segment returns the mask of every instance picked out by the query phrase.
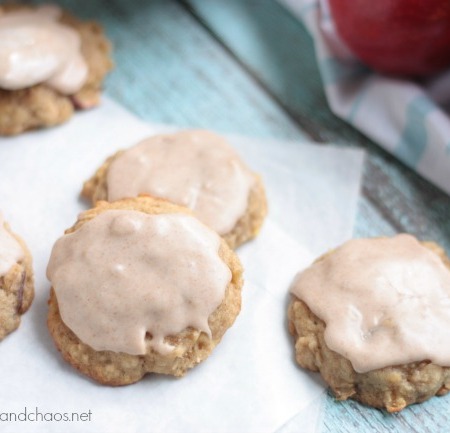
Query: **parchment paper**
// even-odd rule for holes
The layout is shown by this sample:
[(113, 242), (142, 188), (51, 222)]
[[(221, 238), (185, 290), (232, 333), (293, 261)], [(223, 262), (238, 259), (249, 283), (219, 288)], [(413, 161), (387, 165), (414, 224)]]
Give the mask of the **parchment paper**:
[(99, 109), (78, 114), (66, 125), (44, 131), (28, 133), (19, 137), (0, 139), (0, 209), (14, 230), (26, 240), (33, 254), (36, 279), (36, 296), (30, 311), (24, 316), (20, 328), (0, 343), (0, 419), (12, 412), (66, 413), (91, 411), (90, 421), (67, 422), (49, 421), (0, 421), (0, 431), (5, 432), (196, 432), (273, 432), (280, 428), (291, 431), (293, 426), (303, 432), (315, 431), (320, 410), (320, 396), (324, 388), (318, 376), (301, 370), (294, 362), (293, 345), (286, 326), (286, 311), (289, 285), (295, 273), (310, 262), (313, 256), (351, 237), (358, 194), (363, 156), (360, 151), (308, 144), (230, 137), (231, 141), (251, 167), (263, 175), (269, 197), (270, 215), (258, 239), (237, 250), (246, 270), (242, 312), (208, 360), (191, 371), (182, 379), (149, 375), (138, 384), (116, 388), (101, 386), (82, 376), (62, 360), (47, 331), (46, 319), (49, 284), (44, 275), (52, 244), (88, 205), (78, 198), (82, 183), (115, 150), (132, 145), (139, 139), (168, 128), (144, 123), (107, 98)]

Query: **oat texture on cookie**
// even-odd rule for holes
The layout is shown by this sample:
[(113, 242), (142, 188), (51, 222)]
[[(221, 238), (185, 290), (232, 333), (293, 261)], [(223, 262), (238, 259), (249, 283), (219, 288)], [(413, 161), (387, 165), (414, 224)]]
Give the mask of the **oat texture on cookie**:
[(0, 135), (14, 135), (30, 129), (55, 125), (63, 122), (69, 118), (75, 109), (88, 108), (98, 104), (103, 78), (112, 66), (109, 54), (110, 46), (99, 25), (93, 22), (83, 22), (63, 11), (56, 5), (29, 6), (13, 4), (0, 6)]
[(450, 262), (443, 250), (434, 243), (421, 243), (411, 236), (403, 234), (392, 238), (362, 239), (353, 240), (320, 258), (310, 267), (297, 276), (291, 288), (292, 298), (289, 308), (290, 331), (295, 337), (296, 359), (301, 366), (321, 373), (339, 399), (353, 398), (369, 405), (396, 412), (411, 404), (423, 401), (435, 395), (444, 395), (450, 388), (450, 354), (447, 330), (450, 324)]
[(52, 285), (48, 326), (57, 346), (66, 360), (87, 375), (102, 383), (116, 385), (131, 383), (152, 372), (181, 376), (189, 369), (206, 358), (235, 319), (240, 309), (240, 293), (242, 282), (242, 269), (236, 256), (216, 233), (195, 218), (187, 209), (150, 197), (142, 197), (109, 203), (101, 202), (94, 208), (82, 214), (76, 225), (57, 241), (53, 249), (47, 272)]
[(34, 295), (34, 281), (31, 255), (23, 240), (17, 235), (12, 232), (0, 212), (0, 340), (20, 326), (21, 315), (25, 313), (31, 305)]

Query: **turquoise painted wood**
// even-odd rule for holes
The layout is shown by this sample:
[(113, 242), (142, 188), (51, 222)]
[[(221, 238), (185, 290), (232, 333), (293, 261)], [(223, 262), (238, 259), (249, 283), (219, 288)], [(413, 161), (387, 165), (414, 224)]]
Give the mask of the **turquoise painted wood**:
[(68, 0), (58, 2), (85, 18), (94, 17), (102, 22), (115, 47), (114, 56), (116, 67), (107, 80), (106, 87), (107, 93), (144, 119), (187, 126), (212, 127), (220, 131), (247, 133), (259, 136), (282, 136), (288, 138), (297, 138), (303, 136), (298, 125), (284, 115), (283, 111), (236, 63), (184, 7), (176, 2), (163, 0), (149, 1), (102, 0), (81, 2)]
[[(369, 152), (355, 232), (358, 236), (388, 235), (401, 231), (408, 231), (422, 238), (437, 240), (450, 251), (450, 199), (333, 115), (327, 107), (313, 53), (312, 41), (302, 25), (273, 0), (93, 0), (89, 1), (63, 0), (61, 4), (81, 16), (101, 21), (115, 46), (116, 68), (107, 81), (107, 93), (146, 120), (210, 128), (225, 132), (267, 137), (298, 139), (311, 138), (318, 141), (328, 141), (362, 147)], [(351, 402), (335, 402), (330, 394), (327, 399), (323, 428), (323, 432), (440, 432), (449, 432), (450, 397), (435, 398), (424, 404), (409, 408), (397, 415), (391, 415)]]
[[(332, 114), (327, 106), (313, 51), (312, 40), (301, 24), (278, 3), (270, 1), (251, 1), (229, 0), (225, 3), (219, 0), (204, 1), (200, 0), (189, 0), (190, 9), (209, 27), (228, 50), (232, 51), (246, 69), (284, 108), (286, 113), (314, 138), (319, 141), (329, 141), (363, 147), (369, 151), (360, 213), (357, 221), (356, 234), (361, 236), (387, 234), (400, 231), (410, 231), (422, 238), (437, 240), (450, 250), (450, 239), (449, 198), (421, 178)], [(377, 214), (391, 226), (391, 231), (385, 226), (373, 223)]]

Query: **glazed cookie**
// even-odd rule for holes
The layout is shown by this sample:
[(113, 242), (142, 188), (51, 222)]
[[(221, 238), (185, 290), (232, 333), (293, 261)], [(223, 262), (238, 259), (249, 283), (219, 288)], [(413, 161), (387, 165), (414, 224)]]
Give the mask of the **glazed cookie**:
[(103, 384), (112, 385), (125, 385), (138, 381), (147, 373), (159, 373), (182, 377), (187, 370), (206, 359), (239, 314), (241, 302), (242, 268), (236, 255), (218, 235), (199, 221), (187, 209), (149, 196), (109, 202), (99, 202), (96, 207), (81, 214), (78, 220), (54, 246), (47, 271), (52, 286), (49, 303), (48, 327), (58, 349), (66, 361), (86, 375)]
[(101, 199), (111, 201), (128, 197), (133, 197), (143, 193), (167, 199), (173, 202), (190, 208), (199, 219), (220, 234), (229, 244), (232, 249), (256, 236), (260, 229), (267, 212), (267, 206), (264, 188), (261, 179), (244, 165), (235, 151), (230, 147), (225, 139), (211, 132), (202, 130), (193, 130), (170, 134), (153, 136), (124, 151), (120, 151), (106, 160), (91, 179), (85, 182), (82, 194), (94, 203)]
[(98, 105), (103, 78), (112, 66), (110, 55), (110, 45), (98, 24), (94, 22), (82, 22), (56, 6), (50, 5), (41, 6), (3, 5), (0, 9), (0, 135), (15, 135), (27, 130), (56, 125), (64, 122), (73, 114), (74, 109), (85, 109)]
[(31, 255), (22, 239), (11, 231), (8, 225), (0, 213), (0, 340), (20, 326), (21, 315), (25, 313), (31, 305), (34, 295), (34, 285)]
[(298, 275), (291, 288), (292, 298), (288, 312), (290, 332), (295, 336), (296, 361), (304, 368), (320, 372), (339, 400), (354, 399), (371, 406), (385, 408), (390, 412), (398, 412), (408, 405), (424, 401), (433, 396), (446, 394), (450, 388), (450, 342), (448, 329), (450, 325), (450, 261), (440, 247), (433, 243), (420, 243), (412, 236), (403, 234), (390, 238), (352, 240), (317, 260), (313, 265)]

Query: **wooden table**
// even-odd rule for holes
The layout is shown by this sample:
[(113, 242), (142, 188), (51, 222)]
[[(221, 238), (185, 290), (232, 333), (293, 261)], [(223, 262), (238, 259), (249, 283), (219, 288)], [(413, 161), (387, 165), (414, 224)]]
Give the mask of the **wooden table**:
[[(101, 21), (114, 44), (116, 68), (107, 80), (106, 93), (146, 120), (187, 126), (204, 127), (226, 132), (265, 137), (314, 140), (364, 148), (368, 154), (355, 231), (356, 236), (390, 235), (399, 232), (409, 232), (421, 238), (437, 241), (450, 252), (450, 198), (414, 173), (361, 134), (334, 116), (327, 106), (315, 60), (311, 39), (303, 26), (280, 5), (271, 0), (91, 0), (87, 1), (68, 0), (60, 2), (79, 15)], [(336, 402), (330, 394), (327, 399), (323, 427), (323, 432), (449, 432), (450, 397), (434, 398), (428, 402), (408, 408), (397, 415), (391, 415), (351, 402)]]

